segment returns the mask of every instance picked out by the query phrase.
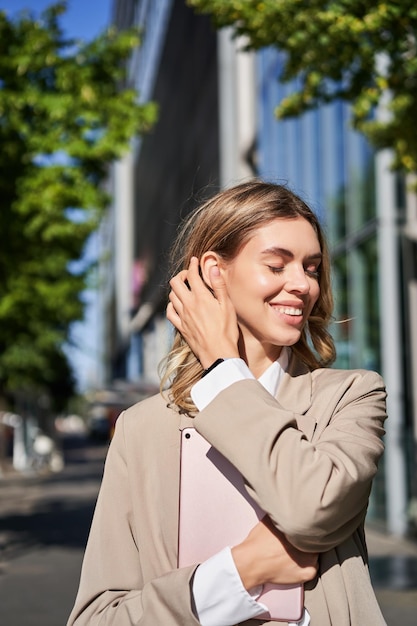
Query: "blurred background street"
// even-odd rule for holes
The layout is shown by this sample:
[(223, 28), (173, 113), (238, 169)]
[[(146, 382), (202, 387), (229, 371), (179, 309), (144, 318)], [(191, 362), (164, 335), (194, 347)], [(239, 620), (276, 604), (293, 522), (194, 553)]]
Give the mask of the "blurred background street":
[[(65, 468), (61, 473), (42, 476), (19, 475), (12, 471), (0, 480), (0, 625), (8, 626), (64, 626), (76, 594), (82, 557), (101, 476), (107, 445), (90, 441), (83, 436), (64, 439)], [(378, 597), (388, 626), (415, 626), (417, 611), (417, 544), (403, 540), (396, 540), (368, 527), (368, 541), (372, 574)]]
[(0, 479), (0, 625), (8, 626), (61, 626), (65, 624), (75, 598), (83, 553), (101, 477), (107, 444), (92, 444), (83, 436), (72, 436), (64, 441), (65, 468), (60, 474), (22, 475), (11, 470)]

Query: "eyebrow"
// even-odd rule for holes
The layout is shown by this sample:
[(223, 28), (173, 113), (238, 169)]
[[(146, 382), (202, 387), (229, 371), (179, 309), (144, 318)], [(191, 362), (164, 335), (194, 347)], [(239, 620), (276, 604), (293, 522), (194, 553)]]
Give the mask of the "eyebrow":
[[(283, 256), (291, 258), (294, 258), (294, 253), (287, 249), (275, 246), (266, 249), (261, 252), (261, 256), (267, 256), (271, 255), (276, 256)], [(320, 252), (311, 254), (304, 258), (308, 260), (321, 260), (324, 255)]]

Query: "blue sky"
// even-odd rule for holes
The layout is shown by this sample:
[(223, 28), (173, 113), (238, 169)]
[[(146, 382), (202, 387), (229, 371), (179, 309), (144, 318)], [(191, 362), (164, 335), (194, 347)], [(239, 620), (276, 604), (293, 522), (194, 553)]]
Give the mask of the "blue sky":
[[(87, 40), (93, 38), (103, 30), (110, 23), (112, 0), (67, 0), (67, 11), (62, 17), (62, 25), (68, 35)], [(50, 0), (0, 0), (0, 9), (5, 10), (10, 17), (23, 9), (27, 9), (37, 15), (47, 7), (57, 3)]]
[[(92, 385), (96, 385), (97, 377), (99, 350), (99, 314), (97, 298), (94, 292), (85, 292), (85, 321), (73, 325), (71, 335), (76, 346), (67, 349), (67, 353), (72, 363), (80, 391)], [(61, 17), (61, 24), (66, 34), (70, 37), (87, 41), (95, 37), (110, 24), (112, 0), (67, 0), (68, 9)], [(0, 0), (0, 10), (6, 11), (8, 15), (12, 17), (24, 9), (28, 9), (36, 17), (47, 7), (57, 3), (50, 0)], [(97, 258), (98, 252), (98, 243), (96, 237), (92, 237), (87, 247), (86, 252), (87, 257)]]

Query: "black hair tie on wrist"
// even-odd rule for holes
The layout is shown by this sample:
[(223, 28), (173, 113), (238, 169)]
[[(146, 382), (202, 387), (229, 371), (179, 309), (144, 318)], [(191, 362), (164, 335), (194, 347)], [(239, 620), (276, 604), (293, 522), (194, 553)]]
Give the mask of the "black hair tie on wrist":
[(203, 377), (213, 370), (216, 367), (226, 359), (223, 358), (218, 358), (213, 364), (203, 371), (202, 376)]

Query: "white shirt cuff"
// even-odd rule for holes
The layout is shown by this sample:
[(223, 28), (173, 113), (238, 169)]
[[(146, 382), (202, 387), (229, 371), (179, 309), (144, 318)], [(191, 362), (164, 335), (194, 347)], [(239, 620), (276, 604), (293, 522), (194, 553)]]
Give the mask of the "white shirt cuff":
[(265, 612), (266, 607), (255, 601), (263, 587), (255, 589), (251, 594), (244, 588), (233, 559), (230, 548), (226, 548), (221, 551), (200, 565), (196, 570), (193, 581), (193, 595), (198, 620), (202, 626), (230, 626), (255, 617)]
[(239, 358), (230, 358), (221, 363), (216, 367), (206, 376), (199, 380), (191, 389), (191, 396), (194, 403), (199, 411), (203, 410), (219, 393), (235, 382), (246, 378), (255, 379), (245, 362)]

